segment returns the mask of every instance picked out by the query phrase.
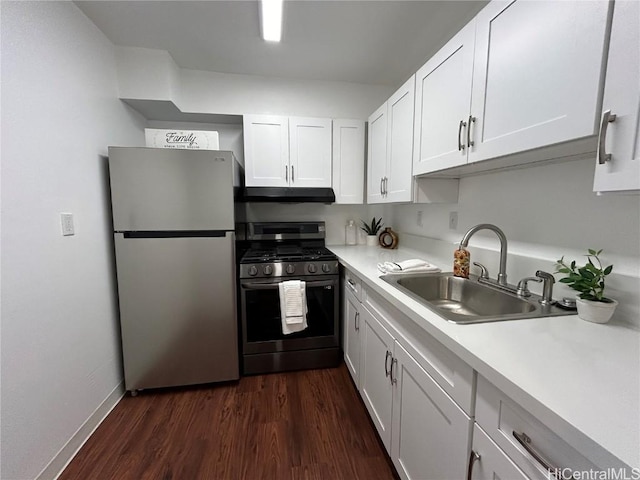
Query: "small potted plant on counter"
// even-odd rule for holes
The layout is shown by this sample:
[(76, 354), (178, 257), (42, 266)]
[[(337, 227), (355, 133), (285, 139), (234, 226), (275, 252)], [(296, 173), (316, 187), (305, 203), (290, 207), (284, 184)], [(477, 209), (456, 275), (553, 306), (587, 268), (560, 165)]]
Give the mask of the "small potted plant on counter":
[(370, 224), (366, 223), (367, 222), (362, 221), (363, 226), (360, 228), (367, 233), (367, 246), (374, 246), (378, 245), (378, 239), (377, 235), (382, 226), (382, 218), (377, 220), (374, 216)]
[(609, 321), (615, 310), (618, 302), (604, 296), (605, 284), (605, 277), (612, 272), (613, 264), (603, 268), (599, 256), (603, 251), (588, 249), (587, 262), (583, 267), (577, 267), (575, 260), (568, 264), (564, 261), (564, 256), (556, 262), (556, 272), (566, 275), (558, 281), (579, 292), (576, 301), (578, 315), (581, 319), (596, 323), (605, 323)]

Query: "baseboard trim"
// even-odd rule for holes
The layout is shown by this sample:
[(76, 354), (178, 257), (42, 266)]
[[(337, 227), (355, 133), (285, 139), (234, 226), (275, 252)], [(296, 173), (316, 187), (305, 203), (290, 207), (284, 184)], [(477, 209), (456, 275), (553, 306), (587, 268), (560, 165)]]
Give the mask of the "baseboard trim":
[(125, 393), (124, 388), (124, 383), (120, 382), (93, 413), (80, 427), (35, 479), (38, 480), (56, 480), (88, 439), (123, 397)]

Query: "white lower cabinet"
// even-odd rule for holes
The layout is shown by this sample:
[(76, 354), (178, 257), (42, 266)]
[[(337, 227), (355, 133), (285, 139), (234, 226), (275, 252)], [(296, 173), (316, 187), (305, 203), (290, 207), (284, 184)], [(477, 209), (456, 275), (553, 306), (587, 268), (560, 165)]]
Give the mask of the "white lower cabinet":
[(356, 386), (360, 384), (359, 378), (360, 374), (360, 345), (361, 341), (360, 336), (360, 313), (361, 307), (360, 303), (355, 296), (346, 285), (343, 290), (343, 339), (344, 361), (349, 371)]
[(471, 480), (493, 480), (497, 479), (520, 480), (530, 480), (515, 464), (489, 437), (477, 424), (475, 424), (473, 434), (473, 445), (469, 460), (467, 477), (457, 477)]
[(389, 332), (366, 308), (362, 308), (361, 314), (362, 322), (362, 333), (360, 376), (360, 393), (371, 418), (387, 450), (390, 451), (393, 391), (390, 379), (391, 369), (395, 339)]
[(603, 470), (587, 458), (586, 452), (580, 452), (555, 433), (545, 424), (479, 374), (477, 384), (476, 409), (476, 422), (492, 440), (518, 467), (528, 478), (539, 480), (554, 478), (553, 473), (561, 474), (558, 478), (572, 478), (572, 472), (585, 472)]
[(407, 480), (452, 480), (465, 479), (539, 480), (576, 478), (573, 472), (601, 471), (605, 468), (624, 466), (593, 447), (577, 447), (554, 431), (555, 423), (552, 417), (538, 418), (504, 393), (387, 300), (350, 272), (345, 270), (343, 311), (345, 360), (371, 418), (400, 478)]
[(361, 311), (362, 325), (362, 337), (360, 363), (360, 393), (375, 426), (401, 478), (419, 480), (464, 478), (467, 454), (472, 421), (465, 413), (403, 347), (381, 320), (363, 307)]
[(466, 472), (466, 462), (469, 436), (473, 422), (433, 379), (400, 344), (396, 341), (392, 369), (393, 401), (391, 457), (399, 475), (404, 479), (420, 480), (427, 479), (463, 479)]

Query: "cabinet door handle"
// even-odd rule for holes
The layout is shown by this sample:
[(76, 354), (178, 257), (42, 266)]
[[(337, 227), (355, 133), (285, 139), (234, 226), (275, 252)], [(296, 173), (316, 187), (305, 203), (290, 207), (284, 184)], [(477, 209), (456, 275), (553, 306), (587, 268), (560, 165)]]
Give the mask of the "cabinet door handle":
[(288, 183), (288, 166), (285, 166), (285, 179)]
[(397, 379), (394, 375), (394, 366), (395, 364), (397, 368), (397, 359), (392, 357), (390, 372), (390, 377), (391, 383), (392, 385), (397, 384)]
[[(542, 466), (542, 468), (555, 478), (564, 479), (564, 475), (560, 473), (562, 470), (551, 465), (531, 444), (531, 439), (523, 432), (518, 434), (515, 430), (511, 432), (518, 442), (533, 459)], [(570, 478), (570, 480), (574, 478), (573, 474)], [(559, 473), (560, 477), (557, 477)]]
[(354, 325), (355, 330), (358, 331), (359, 331), (360, 327), (359, 326), (359, 312), (355, 312)]
[(294, 166), (292, 164), (291, 169), (291, 181), (294, 182), (295, 182), (294, 170)]
[(380, 192), (381, 196), (384, 194), (383, 187), (384, 178), (382, 177), (381, 176), (380, 183)]
[(385, 176), (384, 179), (384, 194), (385, 196), (388, 195), (388, 191), (387, 187), (388, 185), (388, 177)]
[(473, 467), (476, 461), (480, 461), (481, 457), (482, 456), (472, 450), (469, 458), (468, 465), (467, 476), (467, 480), (471, 480), (472, 478)]
[(476, 117), (471, 116), (470, 114), (468, 119), (467, 138), (467, 145), (469, 148), (473, 146), (474, 146), (474, 142), (471, 139), (471, 130), (472, 124), (476, 122)]
[(460, 120), (458, 132), (458, 151), (463, 151), (465, 147), (465, 146), (462, 142), (461, 138), (462, 130), (463, 127), (466, 127), (467, 123), (463, 121), (465, 120)]
[(392, 354), (391, 352), (387, 350), (386, 352), (385, 359), (385, 377), (389, 377), (390, 375), (390, 371), (388, 365), (388, 359), (391, 358), (392, 360)]
[(615, 114), (611, 114), (611, 110), (606, 110), (602, 115), (600, 127), (598, 137), (597, 156), (599, 164), (604, 164), (608, 161), (610, 161), (612, 157), (612, 153), (606, 153), (606, 147), (605, 143), (608, 124), (614, 122), (617, 116)]

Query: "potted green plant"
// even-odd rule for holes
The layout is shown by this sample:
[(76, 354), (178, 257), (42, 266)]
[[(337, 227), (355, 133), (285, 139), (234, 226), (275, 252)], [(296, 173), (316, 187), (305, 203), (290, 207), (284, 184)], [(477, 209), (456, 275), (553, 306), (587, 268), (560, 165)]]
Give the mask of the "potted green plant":
[(367, 233), (367, 246), (376, 246), (378, 243), (378, 237), (377, 235), (382, 226), (382, 218), (376, 220), (376, 217), (374, 216), (370, 224), (366, 223), (367, 222), (361, 220), (363, 226), (360, 228)]
[(579, 318), (596, 323), (605, 323), (610, 320), (617, 306), (618, 302), (605, 296), (605, 277), (612, 272), (613, 264), (604, 268), (599, 257), (603, 250), (588, 249), (587, 262), (583, 267), (577, 267), (575, 260), (568, 264), (564, 261), (564, 256), (556, 262), (556, 273), (566, 275), (558, 280), (578, 292), (576, 303)]

